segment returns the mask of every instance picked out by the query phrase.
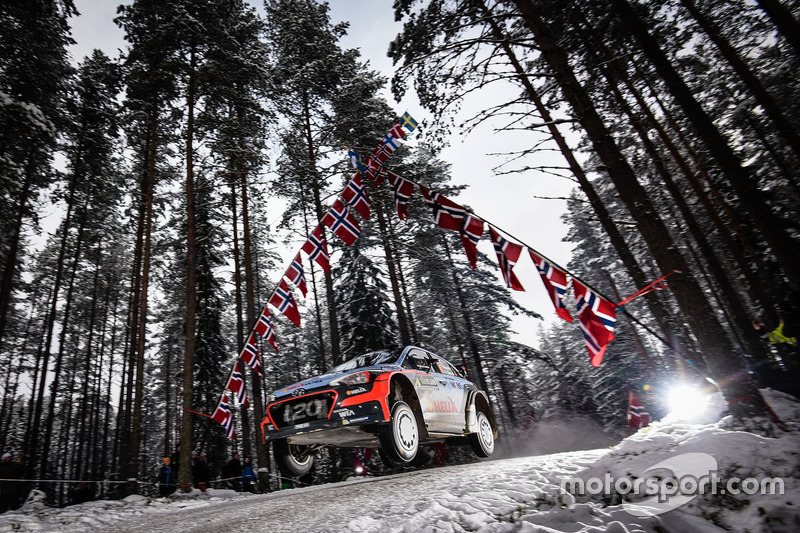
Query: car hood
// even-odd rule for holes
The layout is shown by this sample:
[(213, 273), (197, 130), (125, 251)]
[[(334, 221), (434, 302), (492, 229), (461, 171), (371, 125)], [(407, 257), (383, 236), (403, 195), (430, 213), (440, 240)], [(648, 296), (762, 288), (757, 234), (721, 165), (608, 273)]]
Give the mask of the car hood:
[(331, 381), (349, 374), (365, 371), (379, 372), (391, 370), (398, 370), (402, 368), (397, 365), (377, 365), (375, 366), (363, 367), (339, 372), (329, 373), (309, 378), (292, 384), (274, 391), (273, 394), (277, 399), (292, 395), (293, 392), (299, 389), (311, 390), (328, 386)]

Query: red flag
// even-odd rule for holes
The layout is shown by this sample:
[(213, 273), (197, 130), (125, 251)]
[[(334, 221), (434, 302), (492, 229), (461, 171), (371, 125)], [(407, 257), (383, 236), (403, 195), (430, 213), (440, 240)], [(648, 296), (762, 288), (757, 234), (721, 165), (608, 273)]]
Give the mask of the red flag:
[(632, 391), (629, 391), (629, 403), (627, 415), (629, 430), (633, 428), (638, 429), (648, 426), (652, 420), (651, 416), (645, 409), (639, 400)]
[(396, 139), (401, 139), (405, 138), (406, 134), (399, 122), (395, 122), (392, 128), (390, 129), (389, 134), (393, 136)]
[(307, 295), (307, 288), (300, 254), (298, 253), (285, 274), (286, 278), (296, 286), (302, 293), (305, 298)]
[(276, 344), (274, 330), (269, 311), (268, 306), (266, 304), (254, 329), (260, 335), (271, 344), (275, 351), (278, 352), (278, 348)]
[(332, 232), (342, 239), (346, 245), (351, 246), (356, 242), (361, 231), (360, 227), (347, 208), (341, 201), (337, 199), (322, 220), (322, 223), (330, 228)]
[(226, 392), (223, 391), (222, 396), (218, 405), (211, 417), (213, 419), (225, 427), (227, 436), (232, 439), (235, 439), (235, 433), (232, 414)]
[(567, 276), (565, 272), (531, 250), (528, 251), (538, 271), (558, 315), (565, 320), (569, 322), (573, 320), (563, 301), (567, 288)]
[(573, 278), (573, 285), (579, 322), (590, 357), (591, 364), (596, 367), (600, 366), (608, 344), (615, 338), (613, 332), (616, 320), (614, 304), (604, 299)]
[(249, 408), (249, 402), (247, 397), (246, 388), (242, 372), (241, 372), (238, 358), (235, 363), (228, 381), (226, 388), (227, 389), (237, 394), (238, 400), (245, 408)]
[(263, 374), (262, 374), (258, 348), (257, 347), (255, 334), (251, 333), (240, 354), (240, 358), (254, 370), (258, 374), (261, 379), (263, 379)]
[(522, 250), (522, 246), (504, 239), (493, 227), (489, 226), (490, 237), (496, 252), (498, 263), (504, 280), (508, 288), (519, 291), (524, 291), (524, 289), (513, 271), (513, 268), (518, 260)]
[(408, 201), (414, 192), (414, 184), (407, 180), (388, 170), (386, 173), (389, 185), (392, 190), (395, 202), (397, 214), (400, 219), (403, 220), (409, 216), (407, 205)]
[(476, 244), (482, 235), (484, 228), (483, 221), (469, 214), (464, 207), (448, 199), (439, 193), (432, 191), (426, 187), (420, 186), (425, 201), (431, 206), (436, 224), (440, 227), (461, 232), (461, 240), (473, 269), (476, 269), (477, 253)]
[(322, 233), (322, 227), (318, 225), (301, 248), (308, 256), (310, 260), (316, 261), (325, 272), (330, 272), (329, 257), (326, 241)]
[(300, 315), (291, 292), (285, 280), (281, 279), (280, 283), (273, 293), (268, 302), (270, 304), (282, 313), (293, 323), (298, 327), (300, 324)]
[(361, 176), (361, 173), (357, 173), (342, 193), (342, 198), (360, 214), (366, 219), (369, 219), (371, 211), (371, 203), (363, 184)]

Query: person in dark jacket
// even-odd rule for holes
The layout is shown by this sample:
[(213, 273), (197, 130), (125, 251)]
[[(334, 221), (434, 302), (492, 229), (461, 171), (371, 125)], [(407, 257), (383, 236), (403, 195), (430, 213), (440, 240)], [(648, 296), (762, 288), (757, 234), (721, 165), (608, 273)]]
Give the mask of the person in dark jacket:
[(245, 457), (243, 466), (242, 471), (242, 487), (244, 491), (254, 493), (255, 489), (256, 474), (251, 463), (251, 459), (249, 457)]
[(209, 471), (205, 456), (193, 451), (192, 456), (192, 474), (194, 486), (204, 492), (205, 492), (209, 481)]
[(170, 456), (171, 463), (170, 465), (177, 479), (179, 472), (180, 456), (181, 444), (177, 444), (174, 452)]
[(174, 493), (177, 487), (177, 472), (172, 469), (170, 457), (164, 457), (162, 466), (159, 470), (158, 488), (160, 496), (165, 497)]
[(20, 498), (22, 491), (22, 482), (16, 480), (22, 480), (24, 472), (19, 462), (12, 462), (12, 457), (10, 453), (4, 453), (0, 459), (0, 480), (0, 499), (0, 513), (19, 508), (20, 504)]
[(229, 487), (236, 491), (241, 491), (241, 485), (242, 465), (238, 453), (234, 453), (232, 459), (227, 462), (224, 467), (222, 473), (222, 477), (228, 482)]

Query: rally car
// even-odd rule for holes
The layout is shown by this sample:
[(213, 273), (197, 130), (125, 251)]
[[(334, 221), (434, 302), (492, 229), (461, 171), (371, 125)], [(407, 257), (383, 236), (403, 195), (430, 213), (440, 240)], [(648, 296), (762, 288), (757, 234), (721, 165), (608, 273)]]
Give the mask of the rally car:
[(377, 351), (359, 356), (333, 368), (325, 374), (279, 389), (269, 396), (262, 432), (265, 442), (272, 442), (275, 460), (284, 475), (296, 477), (307, 473), (313, 465), (314, 451), (324, 446), (355, 448), (377, 448), (383, 461), (392, 467), (412, 462), (421, 446), (447, 440), (467, 441), (478, 456), (487, 457), (492, 454), (497, 433), (497, 425), (486, 393), (478, 389), (465, 375), (444, 359), (415, 345), (393, 350)]

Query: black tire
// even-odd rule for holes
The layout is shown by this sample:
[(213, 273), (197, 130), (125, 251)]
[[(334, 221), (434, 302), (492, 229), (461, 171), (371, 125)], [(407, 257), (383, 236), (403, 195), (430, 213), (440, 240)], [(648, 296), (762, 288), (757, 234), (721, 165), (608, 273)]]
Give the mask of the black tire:
[(394, 469), (400, 467), (402, 463), (392, 460), (387, 454), (383, 448), (378, 448), (378, 453), (381, 460), (386, 467), (390, 469)]
[(412, 461), (415, 457), (419, 448), (419, 430), (415, 414), (409, 405), (399, 400), (392, 408), (391, 421), (380, 428), (380, 436), (381, 448), (390, 461), (400, 464), (406, 464)]
[(494, 450), (494, 431), (488, 418), (484, 413), (479, 411), (477, 414), (477, 432), (469, 434), (469, 442), (475, 454), (484, 458), (491, 456)]
[(421, 468), (429, 464), (435, 455), (435, 453), (430, 446), (423, 446), (418, 449), (415, 459), (411, 463), (412, 466)]
[(288, 477), (296, 478), (308, 473), (313, 465), (314, 459), (309, 446), (303, 445), (290, 444), (286, 439), (280, 439), (273, 442), (273, 450), (276, 463), (281, 473)]

